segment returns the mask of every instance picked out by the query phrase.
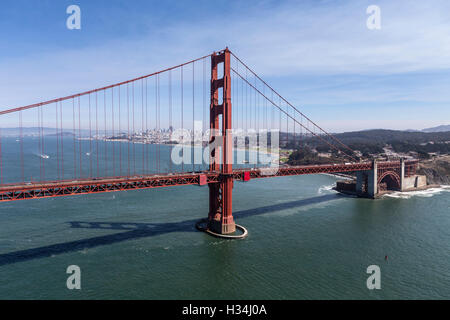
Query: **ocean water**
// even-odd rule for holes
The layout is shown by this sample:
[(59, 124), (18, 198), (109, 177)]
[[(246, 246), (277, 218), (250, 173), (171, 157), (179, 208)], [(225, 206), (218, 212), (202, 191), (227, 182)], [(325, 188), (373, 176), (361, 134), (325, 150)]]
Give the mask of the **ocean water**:
[[(208, 204), (208, 187), (186, 186), (0, 203), (0, 299), (331, 299), (450, 299), (450, 187), (445, 187), (410, 193), (395, 193), (377, 200), (361, 199), (339, 195), (331, 189), (337, 178), (327, 175), (308, 175), (254, 180), (247, 182), (236, 182), (233, 193), (233, 209), (236, 222), (249, 229), (249, 236), (243, 240), (228, 240), (218, 239), (197, 231), (194, 226), (196, 221), (207, 216)], [(68, 265), (78, 265), (81, 270), (81, 290), (69, 290), (66, 286)], [(368, 290), (366, 284), (369, 265), (379, 265), (381, 272), (381, 290)], [(49, 151), (49, 162), (54, 155)]]

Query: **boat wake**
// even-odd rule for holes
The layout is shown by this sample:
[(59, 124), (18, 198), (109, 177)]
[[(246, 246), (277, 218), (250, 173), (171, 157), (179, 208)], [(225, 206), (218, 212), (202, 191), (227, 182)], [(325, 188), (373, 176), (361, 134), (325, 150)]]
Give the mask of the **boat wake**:
[(40, 154), (36, 153), (35, 155), (44, 159), (48, 159), (49, 157), (49, 155), (44, 154)]
[(445, 185), (441, 185), (443, 186), (418, 191), (402, 192), (395, 192), (383, 195), (383, 198), (390, 198), (405, 199), (409, 199), (415, 196), (420, 197), (431, 197), (437, 194), (440, 194), (444, 192), (450, 192), (450, 186)]

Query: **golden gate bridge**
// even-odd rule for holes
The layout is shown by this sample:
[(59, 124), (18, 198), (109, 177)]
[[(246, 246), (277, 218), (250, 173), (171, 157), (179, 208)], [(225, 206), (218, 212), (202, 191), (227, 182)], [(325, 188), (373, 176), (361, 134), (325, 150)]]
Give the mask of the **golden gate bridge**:
[[(389, 187), (400, 190), (403, 178), (415, 174), (418, 161), (363, 161), (344, 143), (324, 130), (290, 103), (269, 85), (232, 52), (228, 48), (154, 73), (93, 90), (30, 105), (0, 111), (0, 202), (118, 191), (188, 185), (207, 185), (209, 189), (209, 211), (205, 229), (220, 235), (234, 234), (236, 227), (232, 212), (232, 192), (234, 181), (247, 181), (254, 179), (309, 174), (358, 172), (357, 192), (362, 195), (376, 196), (379, 184), (387, 182)], [(256, 131), (256, 151), (265, 153), (279, 146), (262, 144), (261, 132), (279, 133), (279, 144), (281, 148), (299, 149), (314, 140), (332, 153), (329, 164), (318, 164), (295, 166), (288, 165), (278, 157), (265, 164), (244, 162), (235, 165), (235, 155), (239, 150), (234, 133), (237, 128), (243, 132)], [(166, 157), (176, 145), (181, 146), (182, 158), (186, 159), (183, 147), (190, 145), (192, 161), (175, 164)], [(194, 148), (207, 149), (209, 163), (195, 163)], [(200, 118), (201, 132), (209, 132), (206, 144), (196, 138), (196, 123)], [(248, 136), (241, 147), (251, 153)], [(15, 128), (14, 140), (6, 133), (8, 129)], [(178, 128), (182, 133), (178, 140), (173, 138)], [(29, 128), (34, 128), (33, 133), (29, 133)]]

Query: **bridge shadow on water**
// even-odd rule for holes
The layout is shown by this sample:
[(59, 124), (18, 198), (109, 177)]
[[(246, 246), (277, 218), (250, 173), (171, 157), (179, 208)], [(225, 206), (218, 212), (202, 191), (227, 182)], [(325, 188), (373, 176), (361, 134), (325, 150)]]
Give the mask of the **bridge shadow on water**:
[[(112, 244), (128, 240), (155, 236), (175, 232), (198, 232), (195, 227), (195, 223), (200, 219), (191, 219), (186, 221), (163, 223), (144, 223), (122, 222), (94, 222), (74, 221), (68, 222), (71, 228), (96, 229), (104, 229), (122, 231), (122, 232), (78, 240), (55, 244), (41, 247), (0, 254), (0, 266), (41, 258), (49, 257), (53, 255), (86, 249), (104, 245)], [(336, 199), (342, 195), (336, 194), (328, 194), (326, 195), (267, 206), (235, 212), (233, 214), (235, 218), (243, 218), (293, 208), (320, 203)]]

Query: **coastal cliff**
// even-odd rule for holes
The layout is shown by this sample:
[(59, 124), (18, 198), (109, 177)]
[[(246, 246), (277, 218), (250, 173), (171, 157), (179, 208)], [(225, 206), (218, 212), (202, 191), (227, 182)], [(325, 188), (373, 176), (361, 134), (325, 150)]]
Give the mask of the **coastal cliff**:
[(450, 156), (441, 156), (428, 160), (422, 160), (419, 165), (417, 173), (419, 174), (426, 175), (428, 184), (450, 185)]

